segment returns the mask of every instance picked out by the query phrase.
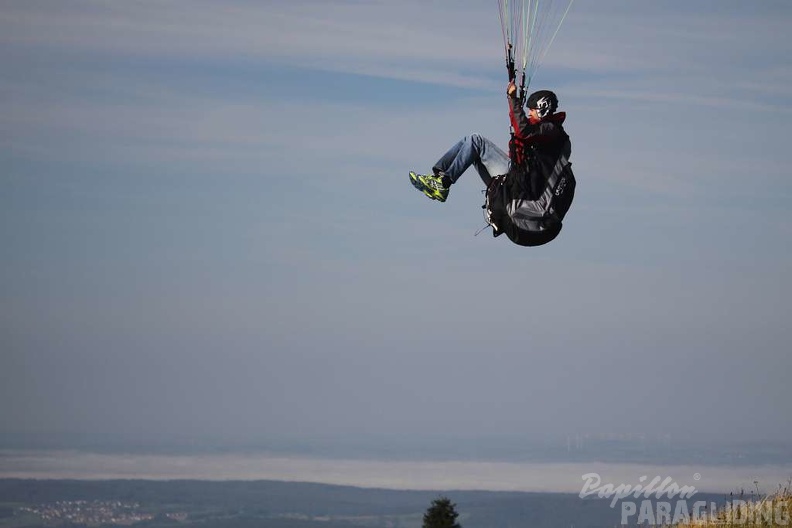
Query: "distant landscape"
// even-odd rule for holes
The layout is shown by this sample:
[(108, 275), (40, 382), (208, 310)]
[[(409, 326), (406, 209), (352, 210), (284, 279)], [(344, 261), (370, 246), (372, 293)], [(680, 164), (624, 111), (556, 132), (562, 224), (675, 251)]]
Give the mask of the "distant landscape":
[[(564, 528), (608, 528), (621, 524), (623, 503), (591, 494), (581, 499), (582, 476), (593, 468), (602, 473), (602, 483), (636, 485), (642, 475), (672, 477), (679, 485), (696, 487), (695, 496), (684, 505), (690, 509), (695, 501), (704, 501), (713, 511), (735, 496), (753, 497), (772, 492), (792, 479), (792, 457), (786, 445), (766, 444), (704, 446), (642, 437), (580, 436), (571, 436), (565, 446), (519, 446), (518, 441), (490, 443), (487, 450), (475, 450), (472, 442), (451, 445), (445, 456), (430, 458), (441, 443), (419, 452), (407, 445), (389, 451), (373, 442), (359, 446), (355, 457), (344, 458), (327, 456), (352, 451), (333, 451), (333, 445), (319, 442), (266, 451), (228, 446), (195, 445), (188, 447), (104, 443), (93, 448), (79, 442), (54, 444), (55, 450), (32, 441), (25, 449), (7, 437), (0, 448), (0, 528), (132, 526), (226, 528), (420, 528), (426, 507), (442, 494), (456, 503), (463, 528)], [(666, 501), (675, 509), (681, 497), (661, 498), (650, 496), (649, 502)], [(687, 464), (662, 464), (667, 460), (685, 460)]]
[[(619, 525), (620, 507), (611, 508), (609, 499), (582, 499), (574, 494), (468, 491), (415, 491), (372, 489), (315, 484), (266, 481), (241, 482), (171, 481), (43, 481), (7, 479), (0, 481), (0, 528), (29, 528), (49, 526), (96, 526), (131, 525), (153, 528), (165, 527), (244, 528), (256, 526), (274, 528), (420, 528), (423, 513), (432, 500), (443, 494), (456, 502), (463, 528), (505, 527), (524, 528), (604, 528)], [(694, 499), (723, 504), (727, 496), (701, 493)]]

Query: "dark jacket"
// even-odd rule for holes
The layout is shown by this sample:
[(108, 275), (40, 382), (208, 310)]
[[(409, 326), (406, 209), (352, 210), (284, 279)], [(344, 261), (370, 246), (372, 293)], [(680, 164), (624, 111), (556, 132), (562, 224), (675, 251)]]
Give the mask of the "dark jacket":
[(519, 99), (513, 96), (508, 96), (511, 123), (514, 131), (509, 147), (509, 152), (512, 163), (510, 174), (524, 181), (527, 185), (526, 191), (533, 199), (537, 199), (544, 189), (548, 176), (559, 158), (564, 154), (568, 160), (571, 153), (571, 144), (563, 126), (566, 116), (565, 112), (554, 113), (541, 120), (533, 122), (525, 113)]
[(533, 122), (526, 116), (518, 98), (509, 96), (511, 122), (514, 130), (510, 146), (511, 167), (508, 174), (494, 178), (487, 191), (485, 206), (487, 218), (496, 237), (503, 232), (515, 243), (526, 246), (538, 246), (553, 240), (561, 231), (562, 221), (572, 202), (576, 185), (569, 161), (571, 146), (568, 136), (563, 128), (565, 113), (553, 114), (541, 120)]

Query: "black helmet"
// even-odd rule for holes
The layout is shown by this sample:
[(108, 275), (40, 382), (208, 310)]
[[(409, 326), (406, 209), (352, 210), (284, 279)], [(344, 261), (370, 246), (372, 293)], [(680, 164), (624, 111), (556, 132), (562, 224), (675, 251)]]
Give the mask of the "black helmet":
[(552, 91), (546, 90), (541, 90), (533, 93), (529, 96), (526, 104), (529, 109), (536, 109), (539, 117), (543, 118), (554, 113), (558, 106), (558, 100), (556, 96)]

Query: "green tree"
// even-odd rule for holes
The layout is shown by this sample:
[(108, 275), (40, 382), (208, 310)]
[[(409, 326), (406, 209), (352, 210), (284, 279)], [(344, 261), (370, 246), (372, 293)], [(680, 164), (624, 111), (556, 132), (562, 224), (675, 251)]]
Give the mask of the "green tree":
[(441, 497), (434, 500), (431, 505), (427, 510), (423, 517), (423, 528), (462, 528), (456, 521), (459, 515), (456, 510), (456, 504), (452, 503), (447, 497)]

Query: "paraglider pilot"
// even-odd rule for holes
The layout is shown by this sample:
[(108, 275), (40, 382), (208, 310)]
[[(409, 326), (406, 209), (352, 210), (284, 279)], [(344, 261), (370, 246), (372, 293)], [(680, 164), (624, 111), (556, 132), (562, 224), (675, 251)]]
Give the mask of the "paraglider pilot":
[(508, 155), (490, 140), (478, 134), (466, 136), (445, 153), (434, 165), (431, 174), (408, 173), (411, 183), (429, 198), (442, 202), (446, 201), (450, 188), (471, 165), (475, 167), (487, 188), (484, 208), (487, 224), (492, 227), (494, 237), (505, 233), (512, 242), (525, 246), (539, 246), (553, 240), (561, 231), (563, 219), (573, 200), (576, 184), (569, 160), (571, 144), (563, 126), (567, 114), (557, 111), (558, 101), (553, 91), (543, 90), (532, 93), (527, 100), (528, 116), (524, 112), (522, 100), (512, 80), (507, 87), (512, 132)]

